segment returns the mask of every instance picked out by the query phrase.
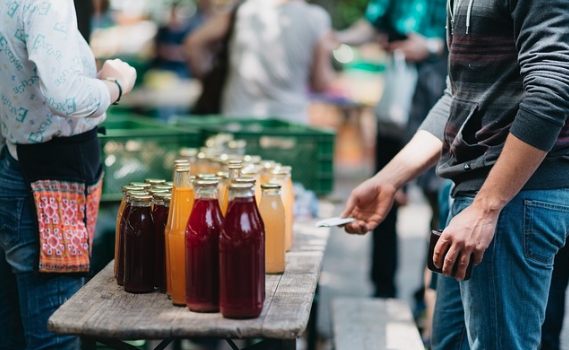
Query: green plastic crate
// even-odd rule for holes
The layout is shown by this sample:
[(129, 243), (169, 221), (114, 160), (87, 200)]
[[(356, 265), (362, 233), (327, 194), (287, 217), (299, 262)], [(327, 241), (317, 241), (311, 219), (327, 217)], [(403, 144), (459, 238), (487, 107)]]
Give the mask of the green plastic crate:
[(143, 181), (147, 178), (163, 178), (168, 180), (172, 178), (174, 160), (178, 157), (178, 150), (183, 147), (199, 147), (201, 143), (201, 133), (188, 127), (180, 128), (172, 127), (146, 117), (137, 116), (109, 118), (102, 124), (106, 129), (106, 135), (99, 135), (105, 174), (103, 184), (102, 201), (120, 201), (122, 186), (134, 181)]
[(276, 118), (263, 119), (247, 118), (226, 118), (218, 116), (189, 116), (177, 118), (173, 123), (177, 126), (188, 127), (201, 130), (203, 140), (218, 133), (230, 133), (237, 139), (247, 141), (246, 152), (251, 155), (258, 155), (267, 160), (274, 160), (284, 165), (292, 165), (292, 175), (293, 181), (301, 183), (304, 187), (313, 191), (320, 196), (329, 194), (333, 191), (334, 183), (334, 161), (335, 131), (293, 123)]

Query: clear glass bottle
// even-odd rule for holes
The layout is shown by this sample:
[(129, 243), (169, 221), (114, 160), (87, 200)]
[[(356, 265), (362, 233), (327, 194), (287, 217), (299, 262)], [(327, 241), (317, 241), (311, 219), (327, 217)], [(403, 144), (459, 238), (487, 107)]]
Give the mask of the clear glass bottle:
[(262, 193), (259, 210), (265, 226), (265, 261), (266, 273), (271, 274), (282, 274), (285, 270), (285, 264), (286, 260), (285, 255), (285, 250), (286, 223), (284, 207), (281, 197), (281, 185), (269, 183), (261, 185)]
[(263, 222), (255, 201), (253, 188), (251, 184), (235, 184), (230, 184), (230, 196), (228, 208), (223, 224), (223, 230), (219, 240), (220, 268), (220, 313), (227, 318), (252, 318), (260, 316), (265, 298), (265, 230)]
[(164, 294), (166, 291), (166, 255), (165, 230), (167, 222), (169, 209), (170, 207), (171, 193), (167, 192), (153, 193), (152, 217), (155, 229), (155, 262), (154, 287)]
[(229, 169), (227, 182), (226, 189), (224, 192), (220, 202), (222, 203), (221, 207), (222, 213), (225, 216), (227, 212), (227, 209), (229, 201), (229, 188), (233, 180), (237, 178), (241, 177), (241, 173), (242, 167), (241, 163), (232, 163), (230, 162), (228, 166)]
[(281, 185), (281, 195), (285, 211), (286, 223), (286, 237), (285, 246), (287, 253), (291, 249), (294, 238), (293, 235), (294, 213), (294, 204), (295, 198), (293, 185), (291, 177), (291, 168), (287, 166), (281, 166), (273, 171), (272, 177), (270, 181), (272, 183), (276, 183)]
[(155, 234), (151, 211), (152, 196), (146, 194), (144, 195), (132, 195), (131, 200), (131, 208), (126, 223), (124, 236), (125, 240), (124, 245), (124, 291), (132, 293), (149, 293), (154, 291), (154, 273), (155, 251)]
[(210, 179), (206, 180), (198, 180), (194, 183), (195, 187), (195, 201), (188, 223), (185, 235), (186, 239), (186, 303), (190, 310), (198, 312), (217, 312), (219, 308), (219, 237), (222, 231), (223, 218), (218, 200), (217, 179)]
[(165, 179), (149, 178), (148, 178), (143, 182), (148, 183), (152, 186), (150, 187), (154, 187), (158, 185), (161, 185), (167, 182), (166, 181)]
[(128, 217), (130, 213), (131, 209), (131, 197), (135, 195), (148, 195), (148, 192), (142, 190), (142, 188), (133, 186), (133, 189), (127, 190), (126, 195), (126, 200), (125, 207), (122, 213), (119, 225), (119, 229), (118, 246), (116, 258), (117, 264), (117, 271), (115, 275), (116, 280), (118, 285), (123, 286), (124, 282), (124, 262), (125, 240), (125, 231), (127, 224)]
[(127, 192), (130, 190), (135, 190), (140, 188), (133, 186), (122, 186), (121, 191), (122, 195), (121, 200), (117, 213), (115, 225), (115, 239), (114, 262), (114, 273), (115, 279), (117, 276), (118, 267), (119, 259), (118, 260), (119, 253), (119, 246), (120, 226), (122, 218), (127, 201)]
[(187, 164), (177, 164), (175, 171), (174, 184), (172, 192), (172, 196), (165, 236), (166, 236), (167, 272), (167, 292), (171, 297), (174, 305), (186, 305), (185, 291), (186, 287), (185, 276), (185, 230), (193, 206), (194, 198), (194, 190), (190, 178), (190, 166)]

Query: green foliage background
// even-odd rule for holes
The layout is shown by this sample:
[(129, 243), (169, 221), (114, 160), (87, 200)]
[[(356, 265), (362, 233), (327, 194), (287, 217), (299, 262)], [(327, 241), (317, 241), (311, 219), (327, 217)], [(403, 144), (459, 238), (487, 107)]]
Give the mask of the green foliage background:
[(329, 12), (332, 18), (332, 27), (339, 30), (346, 28), (359, 19), (363, 17), (364, 12), (369, 0), (312, 0), (311, 3), (319, 4)]

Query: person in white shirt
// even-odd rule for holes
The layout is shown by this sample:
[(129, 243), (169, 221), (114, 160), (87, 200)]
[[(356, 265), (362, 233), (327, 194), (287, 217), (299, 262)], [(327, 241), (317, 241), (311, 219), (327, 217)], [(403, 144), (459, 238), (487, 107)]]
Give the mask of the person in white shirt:
[(47, 330), (47, 321), (50, 315), (82, 286), (84, 275), (89, 272), (92, 243), (101, 190), (102, 168), (97, 130), (109, 105), (132, 90), (137, 72), (128, 64), (119, 60), (108, 60), (97, 73), (94, 54), (78, 30), (73, 0), (48, 1), (42, 0), (0, 0), (0, 116), (2, 136), (5, 142), (0, 151), (0, 287), (0, 349), (76, 349), (79, 343), (77, 338), (52, 333)]
[(232, 14), (218, 15), (190, 35), (186, 41), (186, 51), (189, 63), (195, 75), (199, 78), (205, 76), (210, 67), (210, 52), (232, 27), (228, 50), (229, 54), (228, 70), (221, 97), (221, 113), (226, 116), (239, 117), (279, 117), (295, 123), (309, 124), (308, 108), (310, 91), (321, 92), (327, 89), (334, 77), (331, 61), (331, 51), (333, 46), (330, 15), (321, 7), (302, 0), (245, 0), (239, 6), (232, 25)]

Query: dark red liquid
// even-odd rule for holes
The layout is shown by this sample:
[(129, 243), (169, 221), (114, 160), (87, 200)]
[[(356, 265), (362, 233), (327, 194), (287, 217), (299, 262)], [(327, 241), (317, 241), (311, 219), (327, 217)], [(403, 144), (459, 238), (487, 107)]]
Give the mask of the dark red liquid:
[(154, 286), (162, 292), (166, 292), (166, 277), (165, 236), (164, 236), (168, 213), (169, 208), (162, 204), (155, 204), (153, 207), (152, 216), (155, 229), (155, 261), (154, 282)]
[(219, 239), (222, 229), (222, 215), (218, 200), (214, 198), (196, 198), (194, 204), (185, 233), (186, 255), (186, 303), (190, 310), (200, 312), (217, 312), (219, 308)]
[(259, 214), (254, 198), (249, 196), (248, 198), (235, 198), (230, 202), (220, 238), (220, 310), (223, 316), (229, 318), (251, 318), (258, 317), (261, 313), (265, 297), (265, 237), (264, 226)]
[(116, 259), (118, 261), (116, 277), (117, 284), (122, 286), (124, 281), (124, 235), (126, 224), (131, 208), (131, 203), (127, 200), (119, 225), (119, 243), (117, 255)]
[(155, 240), (154, 225), (152, 219), (150, 206), (143, 207), (139, 206), (132, 206), (125, 226), (124, 243), (124, 287), (125, 291), (133, 293), (146, 293), (154, 291)]

